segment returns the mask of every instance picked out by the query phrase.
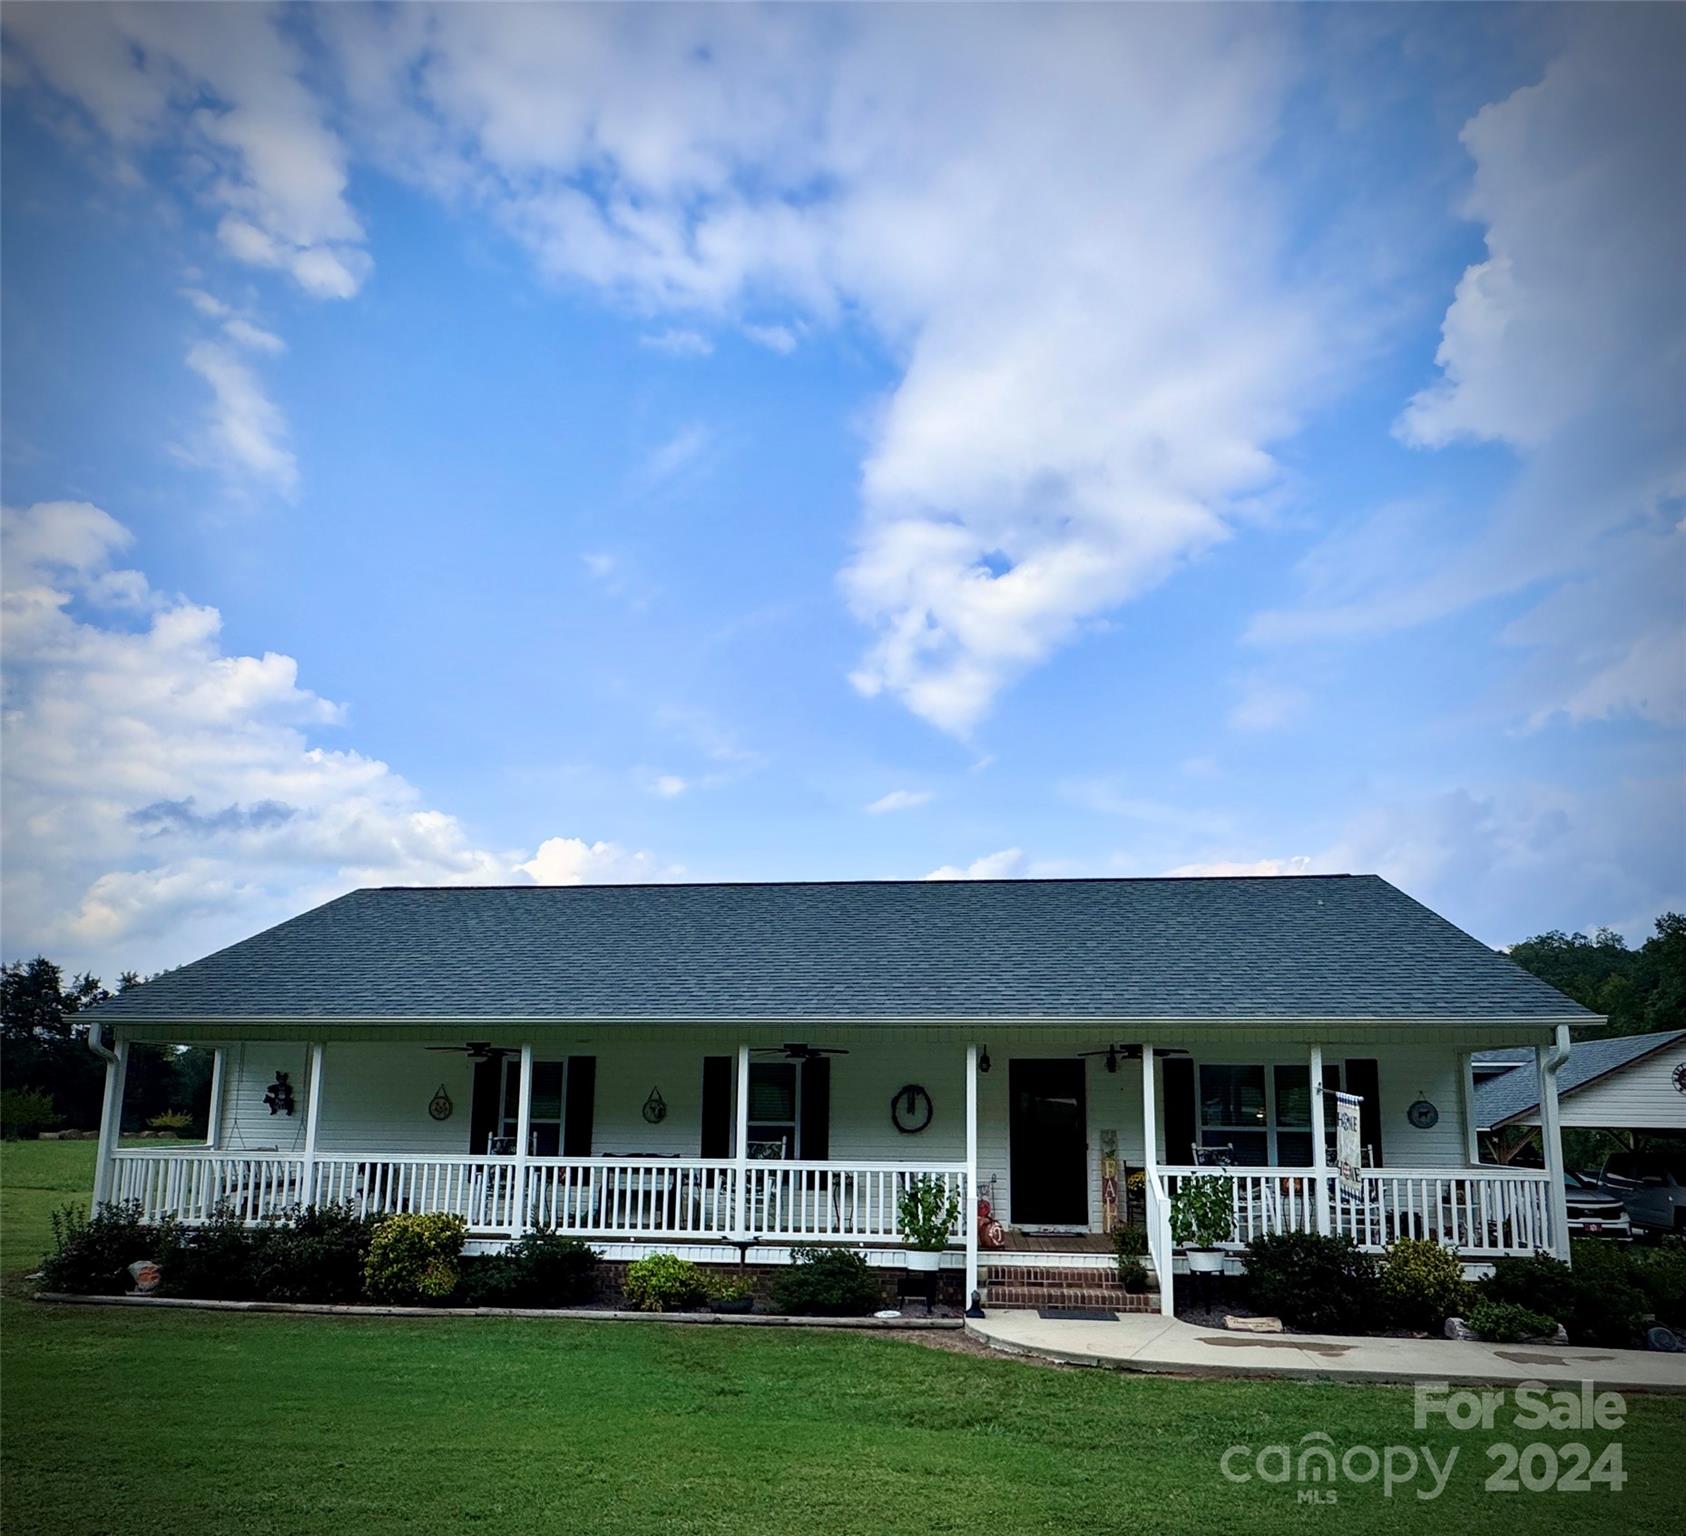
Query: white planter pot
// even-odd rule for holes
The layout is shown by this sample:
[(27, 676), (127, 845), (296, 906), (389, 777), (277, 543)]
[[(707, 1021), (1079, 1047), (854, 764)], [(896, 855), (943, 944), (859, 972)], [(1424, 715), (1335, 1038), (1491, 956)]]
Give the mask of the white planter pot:
[(1184, 1251), (1190, 1273), (1218, 1273), (1222, 1271), (1224, 1260), (1224, 1254), (1219, 1249), (1189, 1249)]
[(941, 1252), (915, 1249), (909, 1249), (906, 1256), (906, 1266), (909, 1271), (929, 1272), (939, 1269)]

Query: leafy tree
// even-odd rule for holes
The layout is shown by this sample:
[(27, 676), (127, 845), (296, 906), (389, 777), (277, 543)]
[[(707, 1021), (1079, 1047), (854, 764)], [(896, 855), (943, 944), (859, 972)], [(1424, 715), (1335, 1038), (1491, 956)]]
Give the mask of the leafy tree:
[(82, 1036), (86, 1021), (77, 1017), (83, 1010), (110, 996), (98, 978), (86, 973), (72, 977), (67, 985), (61, 968), (40, 956), (30, 961), (6, 964), (0, 972), (0, 1045), (8, 1088), (45, 1092), (53, 1099), (54, 1111), (66, 1126), (90, 1127), (98, 1124), (104, 1077), (102, 1064), (87, 1048)]
[(1608, 1016), (1608, 1025), (1576, 1032), (1585, 1038), (1616, 1036), (1686, 1027), (1686, 915), (1666, 913), (1655, 921), (1656, 933), (1637, 949), (1630, 949), (1618, 931), (1600, 927), (1593, 936), (1552, 931), (1522, 941), (1508, 951), (1511, 959), (1591, 1010)]

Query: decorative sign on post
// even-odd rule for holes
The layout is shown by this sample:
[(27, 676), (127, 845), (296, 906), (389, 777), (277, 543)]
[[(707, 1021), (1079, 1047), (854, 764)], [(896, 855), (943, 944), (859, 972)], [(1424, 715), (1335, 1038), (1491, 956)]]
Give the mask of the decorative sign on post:
[(1110, 1234), (1116, 1229), (1118, 1214), (1118, 1167), (1117, 1146), (1118, 1138), (1116, 1130), (1101, 1130), (1101, 1180), (1103, 1232)]
[(1337, 1091), (1334, 1095), (1336, 1106), (1336, 1152), (1338, 1168), (1338, 1186), (1341, 1193), (1355, 1199), (1362, 1195), (1361, 1096)]

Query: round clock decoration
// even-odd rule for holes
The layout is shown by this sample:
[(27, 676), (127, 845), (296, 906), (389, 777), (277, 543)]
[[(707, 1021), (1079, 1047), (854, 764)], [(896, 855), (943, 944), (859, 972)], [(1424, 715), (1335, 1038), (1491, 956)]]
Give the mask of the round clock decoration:
[(1408, 1107), (1407, 1116), (1410, 1124), (1417, 1129), (1430, 1129), (1438, 1123), (1439, 1112), (1435, 1105), (1423, 1098), (1419, 1098)]
[(1682, 1061), (1673, 1069), (1672, 1078), (1673, 1085), (1678, 1092), (1686, 1095), (1686, 1061)]

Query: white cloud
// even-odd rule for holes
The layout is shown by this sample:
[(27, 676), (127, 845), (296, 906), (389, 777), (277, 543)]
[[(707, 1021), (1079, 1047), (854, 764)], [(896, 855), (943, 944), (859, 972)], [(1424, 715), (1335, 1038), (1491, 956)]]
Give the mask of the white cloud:
[(22, 6), (7, 9), (8, 42), (53, 89), (76, 103), (106, 136), (123, 170), (137, 153), (161, 144), (176, 152), (204, 198), (224, 211), (218, 232), (223, 245), (240, 261), (285, 270), (306, 290), (324, 297), (350, 297), (370, 270), (360, 223), (346, 199), (346, 154), (322, 107), (300, 78), (306, 64), (280, 8), (252, 6)]
[(549, 839), (532, 855), (479, 848), (455, 818), (426, 804), (418, 790), (384, 762), (318, 744), (318, 734), (343, 723), (343, 710), (299, 684), (297, 663), (285, 655), (237, 656), (223, 653), (218, 611), (155, 591), (140, 572), (115, 564), (132, 541), (127, 529), (86, 503), (48, 503), (4, 512), (5, 750), (0, 764), (6, 872), (3, 925), (13, 953), (43, 951), (70, 965), (149, 970), (192, 958), (355, 885), (643, 879), (676, 875), (645, 853), (568, 838)]
[(298, 487), (297, 461), (286, 445), (288, 430), (283, 412), (269, 397), (251, 368), (229, 349), (214, 342), (195, 342), (186, 355), (187, 365), (210, 385), (213, 401), (207, 428), (208, 458), (230, 470), (268, 483), (284, 494), (290, 494)]
[(707, 336), (696, 330), (676, 327), (640, 336), (640, 346), (676, 357), (705, 357), (713, 352), (713, 343)]
[(794, 351), (798, 344), (797, 334), (791, 327), (784, 325), (766, 325), (745, 323), (742, 328), (746, 336), (760, 346), (782, 355), (787, 355)]
[(1018, 878), (1025, 872), (1025, 857), (1021, 849), (1015, 847), (982, 856), (963, 866), (945, 865), (931, 871), (921, 878), (929, 881), (946, 880), (984, 880)]
[(1227, 877), (1250, 876), (1277, 877), (1323, 872), (1312, 869), (1313, 861), (1309, 856), (1296, 856), (1287, 858), (1264, 858), (1251, 861), (1219, 860), (1186, 864), (1167, 869), (1162, 873), (1167, 877)]
[(701, 423), (690, 423), (679, 429), (649, 454), (641, 468), (640, 479), (646, 487), (655, 487), (670, 481), (697, 464), (713, 444), (713, 433)]
[(199, 314), (210, 319), (223, 319), (231, 314), (230, 306), (203, 290), (189, 287), (181, 290), (181, 296), (187, 300)]
[[(1395, 429), (1406, 442), (1434, 449), (1462, 441), (1503, 443), (1517, 454), (1518, 471), (1487, 517), (1461, 508), (1449, 540), (1415, 536), (1428, 511), (1394, 506), (1335, 536), (1309, 563), (1307, 603), (1255, 619), (1251, 636), (1267, 644), (1369, 636), (1434, 621), (1496, 596), (1526, 593), (1534, 604), (1504, 634), (1526, 652), (1511, 706), (1535, 724), (1560, 713), (1575, 721), (1629, 715), (1674, 724), (1686, 711), (1686, 544), (1677, 527), (1686, 495), (1686, 369), (1686, 307), (1677, 301), (1686, 257), (1686, 164), (1673, 147), (1686, 138), (1686, 104), (1677, 79), (1686, 21), (1679, 7), (1638, 7), (1570, 15), (1564, 47), (1538, 82), (1482, 109), (1463, 129), (1475, 173), (1466, 211), (1484, 225), (1487, 257), (1466, 270), (1446, 312), (1435, 381), (1409, 401)], [(1450, 541), (1451, 556), (1423, 558)]]
[(226, 335), (240, 345), (252, 350), (276, 355), (286, 350), (286, 344), (279, 336), (241, 317), (233, 317), (225, 321), (223, 328)]
[(875, 815), (918, 808), (930, 802), (934, 794), (929, 791), (904, 790), (892, 790), (866, 806), (865, 813)]
[(1005, 685), (1071, 639), (1084, 621), (1136, 596), (1227, 535), (1231, 510), (1274, 477), (1269, 444), (1290, 432), (1319, 367), (1321, 303), (1284, 279), (1276, 256), (1282, 219), (1259, 173), (1284, 101), (1286, 29), (1273, 15), (1176, 10), (803, 11), (638, 10), (446, 7), (334, 12), (326, 24), (334, 55), (359, 104), (354, 135), (391, 168), (451, 197), (476, 199), (529, 247), (543, 272), (592, 285), (638, 309), (738, 323), (759, 343), (783, 349), (801, 329), (857, 320), (872, 330), (903, 368), (869, 433), (860, 542), (842, 578), (848, 603), (874, 637), (853, 678), (864, 692), (888, 692), (949, 732), (969, 732)]
[(1243, 732), (1260, 733), (1283, 729), (1303, 719), (1309, 708), (1310, 698), (1303, 689), (1254, 674), (1243, 680), (1240, 696), (1227, 716), (1230, 727)]
[(684, 794), (690, 786), (686, 779), (676, 774), (659, 774), (654, 780), (652, 786), (653, 792), (662, 798), (675, 798)]

